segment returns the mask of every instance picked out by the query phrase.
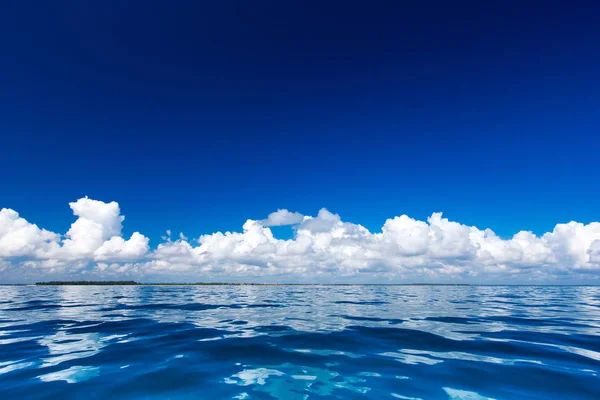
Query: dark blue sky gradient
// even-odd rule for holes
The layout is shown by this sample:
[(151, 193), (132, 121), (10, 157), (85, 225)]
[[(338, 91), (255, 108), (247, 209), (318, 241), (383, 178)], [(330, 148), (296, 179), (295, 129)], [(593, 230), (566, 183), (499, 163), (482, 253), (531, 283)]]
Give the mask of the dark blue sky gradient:
[(156, 244), (165, 228), (192, 236), (219, 230), (238, 230), (246, 218), (262, 218), (279, 207), (314, 215), (321, 206), (376, 231), (387, 218), (405, 213), (420, 220), (439, 210), (450, 219), (493, 229), (504, 237), (522, 229), (542, 233), (569, 219), (587, 222), (600, 219), (600, 138), (600, 5), (596, 2), (448, 2), (164, 1), (29, 2), (17, 1), (3, 3), (0, 18), (0, 206), (14, 208), (32, 223), (64, 233), (73, 219), (66, 203), (86, 195), (96, 199), (118, 201), (126, 217), (125, 234), (140, 230)]

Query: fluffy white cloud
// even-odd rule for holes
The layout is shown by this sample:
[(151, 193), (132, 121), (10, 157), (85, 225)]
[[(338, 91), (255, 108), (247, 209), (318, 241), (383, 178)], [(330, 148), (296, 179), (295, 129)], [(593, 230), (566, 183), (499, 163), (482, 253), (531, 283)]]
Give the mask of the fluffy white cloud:
[(589, 249), (588, 252), (590, 259), (590, 263), (599, 264), (600, 264), (600, 240), (594, 240), (591, 244)]
[[(17, 274), (32, 270), (39, 274), (92, 274), (96, 276), (161, 277), (168, 280), (260, 280), (331, 282), (352, 281), (374, 282), (379, 281), (510, 282), (520, 283), (600, 278), (600, 223), (583, 224), (575, 222), (556, 225), (553, 231), (540, 236), (522, 230), (509, 239), (500, 238), (491, 230), (464, 225), (444, 218), (441, 213), (434, 213), (424, 222), (403, 215), (387, 219), (379, 232), (372, 232), (360, 225), (342, 221), (340, 216), (322, 208), (315, 217), (279, 209), (261, 221), (247, 220), (240, 231), (202, 235), (195, 243), (180, 233), (179, 239), (172, 241), (170, 231), (160, 244), (151, 252), (148, 238), (136, 232), (127, 240), (121, 236), (123, 217), (116, 202), (109, 203), (83, 198), (69, 205), (77, 219), (63, 237), (28, 222), (11, 209), (0, 210), (0, 264), (2, 270)], [(294, 238), (287, 240), (276, 239), (269, 226), (294, 225)]]
[(113, 261), (136, 261), (143, 257), (149, 250), (149, 239), (138, 232), (134, 232), (129, 240), (125, 240), (119, 236), (112, 236), (109, 240), (104, 242), (101, 246), (94, 251), (94, 260)]
[(16, 211), (3, 208), (0, 212), (0, 257), (17, 257), (40, 256), (57, 248), (60, 236), (56, 234), (40, 228), (36, 225), (31, 223), (20, 217)]
[(99, 260), (124, 261), (133, 260), (140, 260), (149, 250), (148, 239), (136, 231), (129, 240), (124, 240), (121, 236), (122, 223), (124, 219), (116, 202), (106, 203), (85, 197), (69, 204), (74, 214), (77, 218), (63, 238), (58, 234), (42, 229), (20, 217), (16, 211), (9, 209), (1, 209), (0, 214), (0, 257), (8, 260), (18, 258), (20, 263), (42, 267), (75, 266), (79, 269), (84, 266), (86, 261)]
[(293, 225), (299, 223), (305, 219), (303, 215), (297, 212), (291, 212), (285, 209), (280, 209), (275, 212), (271, 213), (265, 220), (260, 221), (261, 225), (266, 226), (274, 226)]
[(103, 246), (104, 242), (114, 237), (120, 236), (124, 217), (120, 215), (120, 211), (118, 203), (114, 202), (106, 203), (85, 197), (69, 204), (75, 216), (79, 217), (71, 226), (63, 243), (63, 249), (65, 253), (74, 256), (89, 256)]

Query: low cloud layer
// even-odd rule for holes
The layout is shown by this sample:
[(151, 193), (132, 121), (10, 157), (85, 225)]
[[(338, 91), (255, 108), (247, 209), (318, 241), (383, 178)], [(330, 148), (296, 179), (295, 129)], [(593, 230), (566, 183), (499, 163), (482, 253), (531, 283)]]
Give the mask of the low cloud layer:
[[(93, 200), (86, 197), (69, 204), (76, 219), (64, 235), (48, 231), (30, 223), (12, 209), (1, 209), (0, 214), (0, 277), (5, 281), (27, 281), (49, 279), (102, 279), (131, 278), (141, 280), (194, 281), (315, 282), (451, 282), (525, 283), (564, 282), (597, 283), (600, 277), (600, 223), (594, 222), (586, 225), (576, 222), (556, 225), (553, 231), (539, 236), (523, 230), (509, 239), (502, 239), (489, 229), (481, 229), (448, 220), (440, 213), (434, 213), (425, 221), (416, 220), (404, 215), (388, 219), (379, 232), (371, 232), (361, 225), (342, 221), (339, 215), (322, 208), (315, 217), (279, 209), (262, 220), (246, 220), (241, 231), (208, 234), (192, 240), (181, 234), (172, 241), (170, 231), (154, 249), (149, 246), (149, 238), (138, 232), (125, 239), (121, 234), (123, 219), (118, 203)], [(274, 237), (269, 226), (292, 225), (294, 232), (294, 239), (282, 240)]]

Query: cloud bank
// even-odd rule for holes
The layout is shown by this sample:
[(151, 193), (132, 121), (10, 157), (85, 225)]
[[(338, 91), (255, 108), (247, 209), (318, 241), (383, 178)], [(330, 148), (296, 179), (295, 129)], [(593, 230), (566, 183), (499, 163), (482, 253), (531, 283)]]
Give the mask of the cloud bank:
[[(493, 231), (450, 221), (440, 213), (433, 213), (425, 222), (403, 215), (387, 219), (379, 232), (371, 232), (361, 225), (342, 221), (340, 216), (322, 208), (315, 217), (278, 209), (262, 220), (246, 220), (240, 232), (218, 232), (201, 236), (194, 240), (180, 234), (177, 240), (172, 240), (170, 231), (154, 249), (149, 246), (149, 238), (136, 231), (127, 239), (121, 234), (124, 217), (117, 202), (106, 203), (85, 197), (69, 204), (76, 219), (64, 235), (45, 230), (29, 222), (13, 210), (4, 208), (0, 212), (0, 278), (5, 281), (28, 281), (48, 279), (102, 279), (131, 278), (140, 280), (191, 281), (312, 282), (392, 282), (523, 283), (566, 282), (597, 283), (600, 279), (600, 222), (586, 224), (575, 222), (557, 224), (552, 231), (539, 236), (523, 230), (509, 239), (501, 239)], [(291, 225), (295, 236), (287, 241), (275, 238), (269, 227)]]

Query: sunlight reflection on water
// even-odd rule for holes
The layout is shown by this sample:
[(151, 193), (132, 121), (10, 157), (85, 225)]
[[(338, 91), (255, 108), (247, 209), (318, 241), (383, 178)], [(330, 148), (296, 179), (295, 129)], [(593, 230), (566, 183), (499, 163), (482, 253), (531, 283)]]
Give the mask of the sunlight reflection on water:
[(5, 286), (0, 288), (0, 393), (9, 398), (220, 398), (254, 399), (267, 398), (304, 399), (315, 398), (494, 399), (600, 398), (600, 287), (387, 286), (113, 286), (13, 287)]

